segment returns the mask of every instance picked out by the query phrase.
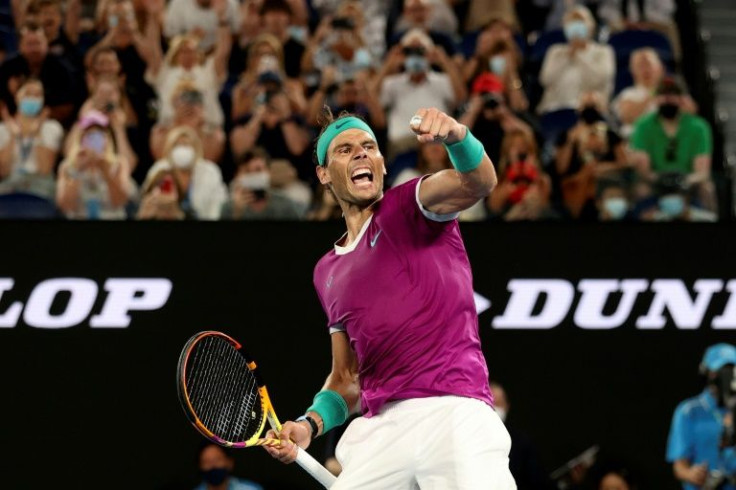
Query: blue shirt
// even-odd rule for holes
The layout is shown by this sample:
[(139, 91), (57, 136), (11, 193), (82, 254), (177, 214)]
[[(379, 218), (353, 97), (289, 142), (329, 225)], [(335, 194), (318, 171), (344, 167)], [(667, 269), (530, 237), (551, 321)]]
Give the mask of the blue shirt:
[[(228, 485), (227, 490), (263, 490), (262, 486), (258, 484), (248, 480), (231, 477), (230, 476)], [(207, 490), (207, 484), (203, 482), (193, 490)]]
[[(731, 476), (736, 475), (736, 452), (733, 448), (719, 449), (723, 430), (723, 418), (727, 411), (724, 407), (717, 407), (717, 403), (708, 388), (698, 396), (688, 399), (679, 404), (674, 413), (668, 440), (666, 460), (671, 463), (683, 459), (693, 464), (706, 463), (709, 470), (719, 470)], [(684, 482), (682, 487), (686, 490), (697, 490), (697, 486)], [(726, 485), (723, 490), (736, 490), (736, 485)]]

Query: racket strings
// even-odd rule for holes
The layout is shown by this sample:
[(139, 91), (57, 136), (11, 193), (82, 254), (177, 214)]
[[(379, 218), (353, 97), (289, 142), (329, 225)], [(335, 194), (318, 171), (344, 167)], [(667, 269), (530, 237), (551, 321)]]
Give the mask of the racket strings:
[(230, 442), (246, 441), (255, 435), (261, 427), (264, 415), (255, 377), (248, 367), (245, 359), (231, 344), (222, 338), (211, 336), (203, 339), (194, 346), (187, 367), (187, 391), (191, 405), (195, 413), (206, 428), (220, 438)]

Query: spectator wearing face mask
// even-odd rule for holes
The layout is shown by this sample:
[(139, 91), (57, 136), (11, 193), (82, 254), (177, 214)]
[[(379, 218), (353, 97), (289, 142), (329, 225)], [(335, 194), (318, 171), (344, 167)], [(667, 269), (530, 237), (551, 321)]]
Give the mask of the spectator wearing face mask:
[(32, 79), (25, 82), (16, 93), (17, 113), (12, 117), (4, 107), (2, 113), (3, 121), (0, 125), (0, 192), (24, 192), (33, 193), (52, 200), (55, 192), (55, 185), (53, 171), (61, 146), (64, 130), (58, 122), (48, 118), (48, 110), (44, 108), (44, 90), (40, 81)]
[(538, 79), (545, 90), (537, 109), (540, 114), (555, 110), (576, 108), (582, 94), (591, 91), (600, 92), (607, 104), (613, 89), (615, 72), (615, 57), (611, 47), (593, 41), (596, 25), (591, 13), (587, 8), (578, 5), (565, 15), (564, 30), (568, 42), (551, 46), (545, 56)]
[(718, 220), (715, 213), (702, 209), (691, 202), (691, 193), (685, 175), (676, 172), (660, 174), (654, 186), (656, 196), (647, 200), (640, 215), (642, 220), (651, 221), (711, 222)]
[[(416, 135), (411, 131), (408, 122), (418, 109), (427, 106), (429, 102), (443, 112), (451, 113), (466, 96), (466, 87), (455, 64), (441, 48), (436, 47), (425, 33), (419, 30), (412, 30), (403, 37), (401, 43), (391, 48), (384, 63), (375, 80), (376, 87), (380, 87), (380, 100), (387, 113), (389, 153), (394, 154), (416, 147)], [(437, 73), (430, 68), (433, 63), (443, 70)], [(403, 73), (398, 72), (403, 67)]]
[(602, 222), (613, 222), (631, 219), (630, 209), (631, 207), (626, 187), (623, 181), (611, 179), (605, 179), (599, 182), (598, 187), (596, 205), (598, 212), (598, 220)]
[(194, 490), (263, 490), (262, 486), (252, 481), (232, 476), (234, 465), (234, 460), (228, 450), (212, 443), (205, 443), (200, 449), (198, 456), (198, 461), (200, 473), (202, 481)]
[(521, 58), (518, 54), (518, 49), (515, 41), (498, 40), (487, 49), (484, 55), (473, 57), (464, 65), (464, 72), (467, 80), (474, 79), (482, 73), (491, 73), (497, 77), (503, 82), (504, 90), (504, 95), (512, 110), (519, 112), (528, 110), (529, 103), (523, 88), (520, 73), (520, 62)]
[(303, 215), (305, 210), (300, 210), (297, 204), (271, 187), (271, 177), (269, 156), (259, 148), (243, 155), (237, 165), (236, 175), (230, 185), (230, 197), (223, 209), (223, 217), (228, 219), (257, 220), (299, 220)]
[(494, 409), (506, 426), (512, 441), (509, 457), (509, 468), (519, 490), (550, 490), (554, 489), (543, 467), (537, 450), (532, 441), (513, 424), (509, 423), (508, 416), (511, 406), (507, 393), (503, 386), (496, 382), (490, 382), (490, 388), (494, 401)]
[(547, 10), (546, 18), (544, 24), (544, 30), (548, 31), (562, 28), (565, 23), (565, 18), (569, 11), (579, 6), (588, 6), (592, 8), (598, 4), (599, 0), (532, 0), (534, 5)]
[(96, 111), (89, 111), (79, 120), (79, 129), (72, 137), (72, 143), (66, 157), (59, 167), (56, 196), (57, 205), (69, 219), (107, 220), (126, 219), (126, 205), (132, 197), (134, 193), (127, 161), (119, 153), (116, 147), (107, 116)]
[(405, 0), (402, 14), (394, 27), (394, 43), (399, 41), (404, 34), (413, 29), (419, 29), (423, 31), (431, 38), (435, 45), (441, 46), (452, 57), (456, 51), (452, 36), (457, 36), (458, 30), (458, 24), (453, 12), (440, 2), (433, 2), (429, 0)]
[(141, 194), (140, 206), (136, 215), (136, 219), (141, 220), (182, 220), (192, 217), (187, 215), (183, 201), (185, 196), (183, 190), (179, 188), (172, 171), (169, 169), (162, 169), (157, 172), (148, 179), (144, 184)]
[(535, 132), (531, 121), (524, 118), (525, 114), (516, 115), (509, 107), (506, 102), (504, 85), (496, 75), (489, 73), (483, 73), (477, 77), (473, 83), (471, 95), (465, 111), (459, 120), (463, 124), (469, 127), (483, 145), (488, 155), (495, 164), (499, 162), (501, 144), (506, 133), (512, 131), (520, 131), (535, 139)]
[(563, 203), (573, 218), (588, 220), (596, 220), (598, 213), (595, 206), (595, 194), (598, 180), (603, 177), (616, 177), (623, 178), (623, 174), (628, 165), (625, 149), (622, 139), (607, 123), (605, 117), (605, 106), (599, 93), (589, 92), (581, 96), (579, 108), (579, 122), (566, 133), (562, 133), (558, 140), (555, 158), (555, 169), (560, 178)]
[(269, 0), (263, 2), (260, 9), (261, 24), (263, 33), (269, 34), (275, 36), (281, 44), (283, 51), (283, 58), (284, 70), (287, 77), (291, 79), (296, 79), (300, 76), (301, 70), (301, 62), (306, 48), (302, 41), (292, 36), (293, 15), (291, 5), (285, 0)]
[(220, 218), (222, 205), (226, 199), (226, 189), (219, 166), (204, 158), (201, 140), (194, 129), (186, 126), (182, 126), (169, 131), (164, 146), (164, 157), (155, 163), (149, 171), (145, 181), (149, 181), (161, 170), (171, 170), (177, 186), (185, 196), (182, 202), (184, 211), (201, 220), (216, 220)]
[(686, 103), (682, 86), (673, 77), (665, 77), (657, 91), (657, 112), (641, 117), (636, 123), (629, 143), (632, 151), (632, 158), (641, 176), (651, 182), (655, 181), (658, 174), (676, 172), (686, 175), (685, 184), (694, 190), (697, 203), (702, 208), (713, 212), (717, 211), (715, 188), (711, 176), (711, 159), (713, 148), (712, 130), (706, 120), (696, 115), (683, 112), (682, 108)]

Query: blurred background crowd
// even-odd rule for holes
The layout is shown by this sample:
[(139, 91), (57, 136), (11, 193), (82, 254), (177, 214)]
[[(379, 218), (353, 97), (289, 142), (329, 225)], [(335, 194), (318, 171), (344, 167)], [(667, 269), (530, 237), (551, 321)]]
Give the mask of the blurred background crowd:
[(323, 108), (359, 114), (374, 128), (387, 163), (387, 186), (396, 186), (416, 176), (451, 167), (441, 143), (418, 145), (407, 123), (418, 107), (434, 106), (453, 115), (474, 131), (496, 166), (500, 184), (488, 199), (461, 214), (461, 220), (711, 221), (731, 219), (731, 195), (722, 155), (723, 138), (714, 126), (713, 104), (699, 80), (704, 68), (694, 30), (677, 18), (688, 15), (691, 1), (659, 0), (168, 0), (6, 0), (0, 3), (0, 101), (0, 217), (65, 217), (71, 219), (260, 219), (319, 220), (340, 219), (341, 213), (331, 194), (319, 186), (314, 175), (313, 150)]

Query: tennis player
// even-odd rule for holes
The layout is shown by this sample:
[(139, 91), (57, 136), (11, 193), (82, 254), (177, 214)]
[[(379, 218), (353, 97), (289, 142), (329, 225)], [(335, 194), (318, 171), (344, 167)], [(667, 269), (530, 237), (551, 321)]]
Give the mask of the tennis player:
[(360, 118), (344, 114), (324, 127), (317, 143), (317, 178), (333, 193), (344, 214), (347, 232), (316, 265), (313, 281), (328, 319), (333, 359), (331, 374), (303, 417), (285, 424), (279, 435), (283, 445), (265, 449), (285, 464), (293, 461), (297, 452), (293, 442), (306, 449), (315, 437), (345, 422), (350, 412), (362, 410), (363, 416), (352, 421), (337, 446), (336, 457), (344, 469), (332, 489), (516, 489), (508, 468), (509, 434), (493, 409), (486, 364), (481, 348), (473, 296), (471, 269), (457, 223), (457, 214), (488, 195), (498, 181), (493, 166), (482, 145), (463, 124), (434, 108), (418, 110), (410, 124), (420, 142), (443, 141), (454, 168), (404, 183), (383, 193), (385, 164), (372, 129)]

